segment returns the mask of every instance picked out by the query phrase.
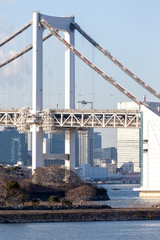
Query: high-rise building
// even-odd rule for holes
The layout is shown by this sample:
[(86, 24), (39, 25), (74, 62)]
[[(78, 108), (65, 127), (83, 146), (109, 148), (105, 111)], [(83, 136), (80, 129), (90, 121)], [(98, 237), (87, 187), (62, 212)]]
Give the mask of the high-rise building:
[[(117, 131), (117, 167), (119, 168), (125, 163), (132, 162), (134, 166), (134, 172), (139, 172), (140, 170), (140, 130), (138, 129), (132, 129), (128, 128), (124, 129), (118, 128)], [(118, 109), (138, 110), (139, 110), (139, 106), (136, 103), (132, 102), (120, 102), (122, 103), (118, 103)]]
[[(88, 129), (90, 130), (78, 131), (76, 134), (75, 145), (75, 149), (76, 153), (75, 155), (76, 157), (75, 162), (75, 166), (78, 167), (82, 164), (90, 164), (92, 167), (93, 163), (93, 129)], [(43, 136), (45, 141), (44, 143), (45, 149), (46, 147), (46, 141), (48, 137), (50, 144), (50, 148), (49, 153), (54, 154), (61, 154), (65, 153), (65, 132), (63, 132), (59, 134), (51, 134)], [(58, 159), (50, 160), (45, 159), (44, 164), (44, 165), (59, 164), (65, 164), (65, 161), (62, 159)], [(99, 144), (97, 141), (98, 146), (99, 146), (101, 142), (101, 138), (100, 138), (97, 133)]]
[(94, 159), (108, 160), (106, 161), (111, 162), (113, 160), (117, 161), (117, 149), (114, 147), (110, 147), (112, 148), (104, 148), (94, 149)]
[(101, 149), (102, 147), (102, 137), (100, 132), (94, 132), (94, 136), (93, 134), (94, 138), (94, 149)]
[(21, 133), (20, 133), (13, 127), (5, 127), (3, 131), (0, 131), (0, 163), (2, 164), (6, 164), (13, 165), (19, 162), (20, 162), (24, 165), (27, 165), (27, 143), (25, 134)]
[(76, 135), (76, 167), (78, 167), (82, 164), (91, 164), (89, 165), (93, 166), (93, 129), (88, 129), (90, 130), (79, 131)]
[[(47, 134), (43, 136), (43, 142), (44, 144), (43, 153), (60, 154), (66, 153), (65, 152), (65, 133), (64, 131), (60, 133), (56, 133), (47, 135)], [(58, 158), (54, 159), (44, 159), (44, 163), (43, 161), (44, 166), (52, 165), (54, 164), (63, 165), (65, 164), (65, 160)]]
[(65, 132), (63, 132), (59, 134), (51, 134), (49, 135), (50, 143), (50, 153), (56, 154), (60, 154), (65, 152)]
[(140, 170), (140, 133), (139, 129), (129, 129), (125, 128), (127, 129), (118, 129), (117, 140), (117, 148), (118, 156), (117, 167), (120, 168), (125, 163), (132, 162), (134, 165), (134, 172), (139, 172)]

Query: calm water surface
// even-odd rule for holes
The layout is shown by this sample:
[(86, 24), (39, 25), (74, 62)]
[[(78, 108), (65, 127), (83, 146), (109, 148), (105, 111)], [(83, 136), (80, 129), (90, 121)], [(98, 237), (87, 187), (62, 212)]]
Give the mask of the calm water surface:
[(36, 240), (34, 239), (41, 240), (75, 240), (160, 240), (160, 221), (156, 221), (137, 221), (101, 222), (93, 222), (71, 223), (45, 223), (23, 224), (0, 224), (0, 239), (3, 240)]
[(160, 203), (160, 199), (152, 198), (139, 198), (139, 192), (135, 191), (133, 191), (133, 188), (137, 188), (141, 187), (139, 185), (125, 184), (113, 184), (115, 185), (109, 184), (104, 184), (100, 186), (102, 186), (107, 189), (110, 200), (108, 201), (102, 202), (109, 205), (114, 208), (132, 208), (147, 207), (151, 207), (156, 204), (158, 204)]

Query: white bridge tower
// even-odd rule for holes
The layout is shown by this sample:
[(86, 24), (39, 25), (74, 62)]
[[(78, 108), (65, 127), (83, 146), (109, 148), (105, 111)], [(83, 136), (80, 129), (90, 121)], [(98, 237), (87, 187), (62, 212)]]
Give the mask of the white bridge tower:
[[(40, 24), (40, 20), (43, 18), (55, 29), (64, 33), (65, 39), (68, 43), (70, 43), (74, 46), (75, 41), (74, 30), (70, 30), (70, 24), (74, 22), (74, 17), (56, 17), (44, 15), (37, 12), (33, 12), (33, 76), (32, 83), (33, 81), (32, 92), (32, 112), (37, 118), (40, 112), (43, 108), (43, 39), (42, 41), (43, 35), (43, 31), (46, 29)], [(75, 58), (73, 53), (65, 46), (65, 109), (75, 109)], [(32, 172), (38, 167), (42, 166), (43, 153), (42, 148), (42, 131), (41, 127), (37, 127), (36, 123), (31, 126), (32, 136)], [(74, 169), (75, 165), (75, 133), (68, 130), (65, 133), (65, 153), (69, 155), (70, 159), (66, 159), (65, 162), (66, 167)]]

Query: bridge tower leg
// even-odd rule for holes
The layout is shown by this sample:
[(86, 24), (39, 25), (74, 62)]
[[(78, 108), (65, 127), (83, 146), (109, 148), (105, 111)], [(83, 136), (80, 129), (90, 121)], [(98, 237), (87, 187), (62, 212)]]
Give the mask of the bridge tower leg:
[[(33, 61), (32, 65), (33, 63), (32, 90), (32, 113), (36, 116), (38, 115), (38, 111), (41, 111), (43, 107), (43, 73), (42, 68), (43, 70), (42, 63), (42, 42), (43, 31), (42, 27), (40, 27), (39, 23), (40, 17), (40, 13), (36, 12), (33, 12)], [(31, 128), (32, 136), (32, 173), (37, 167), (41, 167), (42, 165), (42, 129), (36, 126), (36, 124), (33, 124)]]
[[(74, 109), (75, 107), (75, 57), (73, 53), (66, 47), (65, 48), (65, 109)], [(49, 16), (41, 14), (41, 17), (45, 19), (52, 27), (59, 30), (63, 32), (65, 37), (65, 40), (70, 43), (74, 46), (75, 44), (75, 36), (74, 29), (70, 29), (70, 24), (74, 22), (74, 18), (73, 16), (67, 17), (59, 17)], [(70, 155), (70, 159), (65, 161), (65, 166), (70, 169), (74, 169), (75, 167), (75, 133), (68, 130), (68, 131), (65, 132), (65, 153)]]
[[(32, 108), (33, 114), (38, 115), (38, 111), (41, 111), (43, 108), (43, 70), (42, 72), (43, 67), (42, 60), (42, 43), (43, 29), (39, 23), (40, 19), (43, 18), (54, 28), (64, 32), (65, 40), (74, 45), (75, 40), (74, 31), (70, 29), (70, 24), (74, 21), (74, 17), (57, 17), (49, 16), (35, 12), (33, 14), (33, 79), (32, 102)], [(75, 109), (75, 58), (73, 53), (67, 48), (65, 48), (65, 109)], [(42, 150), (42, 129), (37, 127), (34, 123), (31, 130), (32, 132), (32, 171), (38, 167), (42, 166), (43, 153)], [(75, 133), (68, 131), (65, 134), (65, 153), (70, 155), (70, 161), (66, 160), (65, 165), (70, 169), (74, 169), (75, 165)]]
[[(75, 57), (73, 53), (67, 48), (65, 48), (65, 109), (74, 109), (75, 107)], [(65, 132), (65, 154), (69, 154), (70, 158), (69, 160), (65, 160), (65, 166), (69, 169), (70, 169), (74, 170), (75, 166), (75, 132), (69, 130)], [(63, 33), (65, 34), (65, 40), (70, 43), (74, 46), (75, 45), (74, 36), (74, 32), (72, 31)]]

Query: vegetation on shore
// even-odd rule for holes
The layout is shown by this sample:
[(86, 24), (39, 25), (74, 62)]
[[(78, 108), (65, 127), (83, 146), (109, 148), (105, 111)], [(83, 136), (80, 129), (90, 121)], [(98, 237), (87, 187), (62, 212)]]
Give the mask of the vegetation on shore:
[(57, 165), (53, 165), (46, 167), (37, 168), (34, 174), (30, 175), (20, 167), (7, 167), (0, 164), (0, 207), (5, 207), (30, 206), (49, 205), (66, 206), (70, 206), (73, 204), (81, 205), (87, 202), (85, 201), (102, 200), (108, 200), (109, 198), (106, 189), (102, 188), (98, 188), (92, 184), (82, 181), (79, 176), (72, 171), (63, 168)]

